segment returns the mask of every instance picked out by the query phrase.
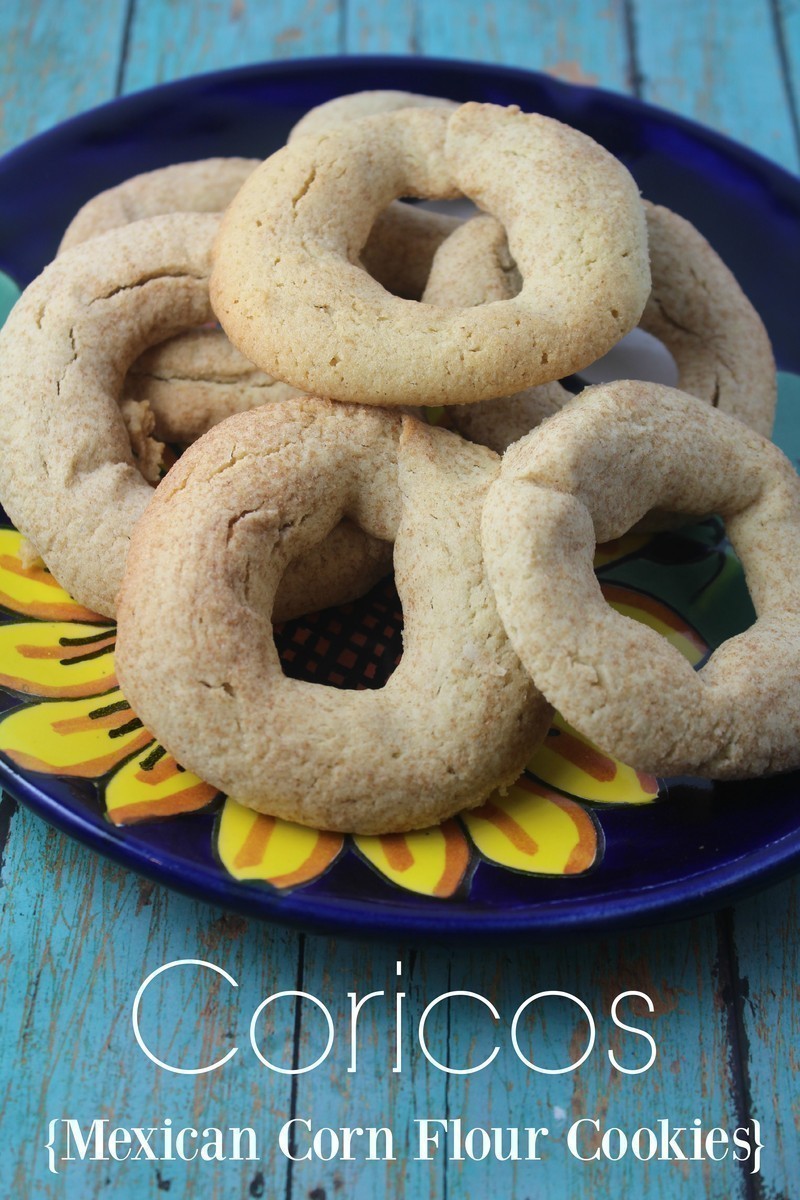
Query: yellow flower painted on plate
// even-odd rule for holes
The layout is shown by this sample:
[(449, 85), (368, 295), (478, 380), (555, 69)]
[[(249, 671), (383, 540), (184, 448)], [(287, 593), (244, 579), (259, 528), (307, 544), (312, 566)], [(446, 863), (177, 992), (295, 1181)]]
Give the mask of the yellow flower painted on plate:
[(457, 891), (466, 874), (470, 859), (470, 847), (457, 821), (449, 820), (440, 825), (412, 832), (377, 836), (352, 836), (355, 846), (367, 861), (392, 882), (407, 890), (439, 898), (448, 898)]
[(343, 847), (344, 839), (340, 834), (317, 831), (288, 821), (254, 812), (229, 797), (225, 802), (218, 825), (217, 848), (221, 863), (233, 877), (240, 880), (260, 880), (280, 889), (300, 886), (317, 878), (334, 862)]
[(12, 712), (0, 722), (0, 750), (21, 769), (80, 778), (100, 778), (136, 751), (153, 742), (152, 736), (143, 726), (117, 688), (103, 696), (74, 700), (51, 701), (25, 707)]
[(46, 568), (40, 565), (25, 567), (20, 558), (21, 535), (14, 529), (0, 528), (0, 605), (20, 614), (42, 620), (103, 621), (101, 617), (74, 601), (60, 586)]
[(618, 612), (650, 627), (663, 636), (693, 665), (699, 662), (708, 651), (709, 647), (696, 631), (675, 611), (657, 599), (631, 588), (616, 584), (604, 582), (602, 586), (603, 595), (609, 604)]
[[(259, 880), (279, 889), (299, 887), (321, 877), (349, 843), (384, 878), (404, 890), (445, 900), (461, 891), (479, 857), (514, 871), (564, 876), (589, 870), (597, 860), (598, 832), (590, 815), (570, 796), (593, 802), (646, 803), (657, 796), (658, 782), (609, 757), (556, 716), (552, 731), (529, 766), (538, 779), (522, 778), (502, 796), (497, 792), (483, 806), (434, 828), (378, 837), (344, 837), (256, 813), (227, 797), (217, 824), (216, 846), (223, 868), (237, 880)], [(0, 626), (0, 686), (24, 699), (22, 706), (0, 716), (0, 751), (21, 769), (99, 781), (109, 820), (119, 825), (205, 809), (218, 795), (217, 790), (181, 767), (141, 724), (116, 684), (113, 652), (116, 627), (72, 601), (39, 563), (25, 567), (20, 558), (20, 535), (4, 528), (0, 532), (0, 604), (30, 619)], [(663, 634), (695, 663), (708, 649), (693, 629), (669, 608), (631, 588), (603, 584), (605, 595), (618, 611), (646, 623)], [(632, 553), (648, 539), (632, 534), (597, 551), (601, 563)]]
[(4, 605), (23, 615), (69, 619), (41, 619), (0, 625), (0, 686), (24, 696), (41, 698), (51, 702), (30, 704), (7, 713), (0, 720), (0, 750), (19, 768), (57, 775), (99, 780), (110, 774), (104, 793), (108, 817), (117, 825), (206, 808), (219, 792), (180, 767), (141, 724), (118, 688), (114, 666), (115, 627), (100, 618), (72, 601), (38, 562), (26, 567), (20, 558), (20, 535), (14, 530), (0, 529), (0, 585)]
[(147, 747), (114, 772), (105, 789), (107, 815), (113, 823), (120, 825), (140, 821), (174, 816), (206, 807), (220, 794), (217, 789), (180, 767), (172, 756), (157, 742), (151, 740)]
[(462, 818), (476, 847), (487, 860), (518, 871), (555, 875), (575, 874), (587, 871), (595, 862), (598, 845), (595, 826), (590, 816), (580, 805), (523, 777), (502, 796), (497, 792), (480, 807), (462, 814)]
[(114, 687), (117, 682), (114, 669), (115, 626), (64, 622), (25, 622), (0, 626), (0, 685), (10, 690), (42, 697), (70, 698), (97, 695)]
[[(550, 731), (528, 766), (529, 771), (539, 779), (562, 792), (590, 802), (637, 804), (649, 803), (658, 797), (659, 789), (657, 779), (652, 775), (636, 770), (603, 752), (597, 745), (574, 729), (557, 714)], [(663, 636), (695, 666), (708, 651), (708, 646), (698, 633), (675, 611), (661, 602), (630, 587), (604, 582), (601, 586), (606, 600), (617, 612), (647, 625)], [(616, 543), (609, 543), (610, 552), (620, 553), (620, 543), (634, 542), (624, 553), (638, 548), (636, 535), (627, 535)]]
[(651, 802), (658, 797), (659, 788), (656, 777), (637, 771), (604, 753), (592, 742), (568, 725), (559, 714), (555, 714), (553, 724), (544, 741), (528, 765), (528, 770), (539, 779), (562, 792), (587, 801), (606, 803), (642, 804)]

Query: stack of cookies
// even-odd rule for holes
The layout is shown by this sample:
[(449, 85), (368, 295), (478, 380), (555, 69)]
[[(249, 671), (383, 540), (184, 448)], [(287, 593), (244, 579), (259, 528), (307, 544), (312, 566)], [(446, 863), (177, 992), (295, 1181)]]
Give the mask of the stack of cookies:
[[(547, 117), (490, 105), (379, 91), (341, 98), (310, 112), (268, 160), (222, 159), (178, 165), (135, 178), (91, 200), (70, 224), (57, 257), (23, 294), (2, 332), (0, 498), (36, 555), (81, 604), (118, 621), (117, 667), (122, 688), (142, 721), (185, 767), (255, 810), (325, 829), (386, 834), (439, 822), (514, 782), (549, 728), (553, 706), (603, 750), (646, 772), (733, 778), (786, 770), (800, 764), (800, 483), (791, 465), (769, 440), (775, 406), (775, 366), (764, 326), (723, 262), (688, 221), (642, 199), (625, 166), (586, 136)], [(594, 547), (635, 527), (662, 529), (713, 512), (722, 515), (746, 573), (758, 620), (695, 671), (659, 635), (607, 607), (591, 569)], [(384, 687), (347, 691), (287, 677), (281, 667), (271, 623), (363, 596), (393, 565), (404, 616), (403, 657)], [(637, 326), (659, 339), (673, 357), (680, 389), (628, 379), (572, 392), (562, 383), (601, 357)], [(402, 201), (464, 197), (481, 212), (463, 219)]]

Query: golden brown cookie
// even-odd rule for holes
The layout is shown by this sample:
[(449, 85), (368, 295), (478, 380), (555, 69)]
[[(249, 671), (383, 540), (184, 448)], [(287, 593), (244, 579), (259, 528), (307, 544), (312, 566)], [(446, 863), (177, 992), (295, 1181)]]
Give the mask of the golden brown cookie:
[(448, 99), (404, 91), (387, 89), (363, 91), (336, 97), (311, 109), (294, 126), (289, 136), (289, 144), (302, 136), (324, 134), (348, 125), (354, 120), (383, 113), (388, 113), (409, 108), (429, 108), (455, 111), (459, 106), (457, 102)]
[[(185, 766), (251, 807), (316, 827), (374, 833), (420, 828), (481, 802), (495, 787), (512, 783), (548, 726), (550, 711), (531, 685), (505, 637), (484, 572), (479, 530), (482, 501), (499, 465), (496, 456), (449, 433), (379, 410), (301, 399), (231, 417), (193, 445), (163, 481), (134, 535), (120, 603), (116, 661), (123, 690), (141, 719)], [(404, 612), (404, 653), (384, 688), (351, 692), (284, 677), (271, 633), (270, 610), (278, 581), (290, 560), (320, 544), (344, 518), (355, 520), (373, 538), (394, 540), (395, 577)]]
[[(38, 551), (56, 578), (79, 602), (104, 615), (114, 614), (131, 532), (153, 492), (137, 466), (119, 404), (127, 367), (147, 346), (177, 332), (209, 321), (208, 281), (211, 243), (220, 218), (206, 214), (175, 214), (152, 218), (113, 230), (60, 255), (25, 291), (0, 332), (0, 399), (4, 432), (0, 447), (0, 496), (9, 516)], [(388, 569), (391, 554), (385, 545), (364, 547), (364, 535), (351, 525), (338, 535), (340, 554), (324, 556), (314, 571), (305, 566), (305, 578), (315, 585), (301, 605), (297, 585), (279, 610), (282, 618), (360, 595)], [(146, 457), (149, 433), (138, 419), (136, 438)]]
[(59, 253), (103, 233), (143, 218), (180, 212), (218, 213), (223, 211), (247, 178), (259, 164), (259, 159), (219, 157), (176, 164), (139, 174), (93, 197), (76, 214), (62, 237)]
[[(147, 403), (154, 416), (154, 438), (180, 445), (188, 445), (219, 420), (233, 413), (298, 394), (298, 390), (260, 371), (231, 345), (223, 331), (213, 327), (185, 332), (152, 347), (132, 364), (123, 389), (124, 399)], [(260, 160), (237, 158), (218, 158), (174, 165), (137, 175), (91, 199), (76, 215), (61, 241), (62, 251), (109, 230), (148, 216), (170, 213), (223, 211)], [(399, 295), (418, 300), (422, 295), (435, 251), (459, 222), (444, 214), (428, 213), (406, 204), (379, 216), (361, 256), (365, 266), (383, 285)]]
[[(155, 437), (177, 444), (188, 444), (215, 423), (231, 413), (298, 394), (295, 390), (261, 373), (231, 346), (224, 334), (217, 328), (187, 331), (150, 348), (142, 358), (133, 362), (123, 390), (124, 399), (147, 403), (153, 413)], [(222, 212), (260, 160), (230, 157), (180, 163), (140, 174), (96, 195), (79, 210), (64, 235), (59, 253), (103, 233), (149, 216), (183, 212)]]
[[(403, 298), (417, 300), (422, 298), (435, 250), (461, 222), (455, 217), (400, 202), (394, 202), (377, 216), (361, 255), (361, 265), (390, 292)], [(452, 112), (459, 106), (456, 102), (442, 98), (394, 90), (371, 90), (338, 97), (313, 108), (295, 125), (288, 139), (290, 144), (300, 136), (323, 134), (349, 124), (352, 120), (407, 108), (432, 108)]]
[[(216, 245), (212, 289), (213, 308), (232, 341), (262, 369), (302, 389), (363, 403), (400, 404), (473, 402), (570, 373), (603, 353), (637, 322), (649, 291), (645, 227), (637, 189), (626, 169), (591, 139), (548, 118), (492, 105), (465, 104), (451, 114), (439, 108), (403, 110), (355, 121), (329, 133), (299, 138), (266, 161), (246, 182), (226, 213)], [(483, 307), (462, 309), (416, 304), (389, 294), (357, 264), (376, 217), (399, 195), (449, 198), (463, 194), (497, 215), (507, 229), (510, 249), (524, 281), (517, 296)]]
[(154, 415), (156, 437), (173, 444), (188, 445), (221, 420), (235, 412), (248, 410), (265, 403), (275, 403), (299, 394), (298, 390), (264, 374), (235, 349), (221, 330), (213, 325), (188, 331), (151, 347), (132, 364), (125, 379), (124, 396), (129, 399), (148, 403)]
[[(721, 778), (751, 777), (800, 766), (800, 482), (791, 464), (776, 447), (732, 417), (678, 391), (659, 385), (627, 381), (590, 388), (509, 450), (487, 497), (482, 526), (485, 559), (498, 607), (511, 641), (538, 687), (572, 725), (604, 750), (636, 768), (662, 775), (696, 774)], [(654, 506), (696, 517), (719, 512), (744, 568), (757, 619), (749, 630), (725, 642), (697, 673), (680, 653), (653, 630), (615, 612), (605, 603), (593, 570), (594, 544), (620, 537)]]
[[(661, 340), (675, 360), (680, 388), (733, 415), (766, 437), (771, 433), (776, 399), (776, 370), (769, 339), (760, 318), (731, 273), (703, 236), (686, 220), (666, 208), (645, 202), (653, 286), (639, 327)], [(519, 285), (501, 224), (487, 215), (462, 224), (436, 252), (424, 295), (425, 301), (435, 304), (478, 305), (514, 295)], [(473, 405), (455, 406), (448, 415), (452, 426), (466, 437), (501, 452), (570, 400), (572, 393), (555, 381), (522, 392)]]

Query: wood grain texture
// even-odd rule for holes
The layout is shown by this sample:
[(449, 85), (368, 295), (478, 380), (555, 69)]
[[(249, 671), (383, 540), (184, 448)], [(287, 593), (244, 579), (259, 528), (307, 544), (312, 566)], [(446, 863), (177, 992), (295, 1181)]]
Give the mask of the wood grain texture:
[(800, 890), (797, 879), (763, 892), (736, 908), (733, 921), (741, 995), (739, 1003), (742, 1035), (745, 1042), (747, 1070), (744, 1082), (755, 1117), (761, 1121), (765, 1146), (761, 1190), (755, 1194), (775, 1200), (793, 1200), (800, 1176), (800, 1091), (797, 1084), (800, 1060), (800, 938), (798, 932), (800, 917)]
[(769, 0), (773, 21), (773, 26), (784, 80), (789, 112), (793, 127), (796, 145), (800, 155), (800, 4), (795, 0)]
[(108, 100), (115, 92), (125, 32), (126, 0), (105, 0), (101, 5), (89, 0), (71, 0), (69, 18), (65, 21), (65, 6), (58, 0), (6, 0), (0, 7), (0, 153), (74, 114)]
[(565, 3), (531, 3), (526, 0), (491, 0), (487, 3), (418, 4), (416, 26), (419, 51), (427, 54), (495, 62), (551, 72), (569, 81), (622, 89), (626, 84), (628, 69), (628, 50), (622, 0), (569, 0)]
[(344, 7), (342, 27), (345, 52), (353, 54), (410, 54), (419, 52), (418, 5), (414, 0), (350, 0)]
[[(550, 1129), (540, 1162), (500, 1163), (491, 1168), (503, 1195), (642, 1195), (663, 1200), (676, 1195), (676, 1163), (642, 1163), (630, 1155), (618, 1162), (600, 1160), (584, 1163), (569, 1155), (565, 1141), (570, 1124), (585, 1117), (601, 1121), (600, 1133), (616, 1125), (628, 1134), (666, 1114), (678, 1125), (689, 1125), (697, 1115), (710, 1125), (735, 1123), (735, 1112), (724, 1016), (715, 999), (717, 945), (713, 921), (709, 918), (671, 929), (667, 937), (655, 930), (553, 948), (532, 948), (451, 962), (452, 987), (467, 986), (492, 998), (504, 1018), (499, 1058), (483, 1075), (450, 1078), (447, 1110), (463, 1117), (465, 1126), (486, 1124), (488, 1112), (495, 1125), (530, 1125)], [(595, 1016), (598, 1037), (590, 1059), (575, 1072), (551, 1076), (534, 1073), (517, 1059), (507, 1037), (514, 1010), (528, 996), (543, 990), (559, 990), (581, 998)], [(520, 1043), (527, 1056), (544, 1067), (557, 1068), (577, 1060), (587, 1044), (588, 1023), (572, 1001), (556, 998), (538, 1001), (520, 1025)], [(452, 1017), (450, 1062), (481, 1061), (492, 1041), (490, 1023), (476, 1005), (459, 1004)], [(630, 988), (650, 995), (656, 1012), (650, 1017), (643, 1002), (630, 1000), (619, 1010), (622, 1019), (653, 1034), (658, 1048), (656, 1063), (645, 1074), (629, 1076), (614, 1069), (607, 1056), (611, 1048), (620, 1063), (632, 1068), (646, 1063), (649, 1051), (642, 1039), (623, 1034), (611, 1021), (611, 1005), (618, 994)], [(682, 1172), (680, 1197), (745, 1197), (743, 1182), (734, 1169), (722, 1177), (695, 1162)], [(479, 1200), (487, 1194), (487, 1164), (467, 1162), (450, 1167), (447, 1192), (469, 1200)], [(596, 1150), (600, 1137), (586, 1126), (580, 1149), (587, 1157)]]
[[(262, 998), (293, 983), (299, 936), (282, 929), (249, 922), (166, 890), (113, 865), (51, 829), (22, 808), (13, 816), (3, 873), (0, 1079), (12, 1085), (0, 1090), (0, 1127), (15, 1144), (0, 1155), (0, 1195), (48, 1197), (113, 1195), (132, 1200), (158, 1192), (154, 1163), (72, 1163), (60, 1177), (48, 1173), (44, 1146), (48, 1121), (70, 1116), (88, 1124), (97, 1116), (122, 1125), (159, 1125), (169, 1116), (176, 1127), (251, 1126), (258, 1132), (261, 1162), (222, 1163), (210, 1170), (203, 1161), (157, 1164), (161, 1181), (170, 1183), (172, 1195), (200, 1194), (214, 1200), (246, 1193), (258, 1173), (283, 1196), (287, 1165), (276, 1144), (276, 1130), (290, 1109), (291, 1079), (265, 1070), (248, 1048), (249, 1019)], [(136, 1044), (131, 1025), (131, 1006), (140, 984), (157, 966), (184, 958), (199, 958), (222, 966), (240, 985), (236, 991), (208, 968), (175, 967), (152, 982), (142, 1002), (141, 1033), (154, 1055), (175, 1066), (194, 1067), (216, 1061), (236, 1044), (240, 1052), (220, 1070), (195, 1077), (169, 1073), (150, 1062)], [(270, 1043), (276, 1061), (292, 1060), (294, 1011), (275, 1024)]]
[(682, 0), (666, 5), (654, 0), (634, 0), (632, 24), (635, 56), (643, 96), (654, 103), (693, 118), (750, 145), (763, 154), (793, 169), (798, 165), (797, 145), (769, 0), (709, 0), (704, 4)]
[(199, 3), (165, 3), (160, 0), (135, 0), (127, 56), (122, 75), (123, 90), (127, 92), (200, 72), (260, 61), (335, 54), (341, 51), (341, 8), (337, 0), (307, 0), (302, 5), (289, 0), (274, 0), (270, 3), (253, 3), (249, 0), (203, 0)]
[[(375, 946), (308, 937), (303, 970), (304, 989), (327, 1000), (341, 1035), (328, 1062), (319, 1071), (297, 1078), (296, 1116), (311, 1122), (312, 1127), (345, 1125), (391, 1127), (395, 1135), (396, 1162), (367, 1161), (335, 1162), (305, 1161), (292, 1165), (292, 1195), (303, 1198), (321, 1189), (327, 1197), (340, 1193), (352, 1200), (445, 1195), (445, 1163), (412, 1162), (416, 1118), (445, 1116), (447, 1075), (433, 1068), (424, 1058), (416, 1039), (417, 1021), (428, 1002), (448, 991), (449, 956), (440, 950), (418, 950), (403, 945)], [(447, 1061), (448, 1010), (445, 1003), (435, 1009), (429, 1023), (430, 1042)], [(386, 994), (367, 1001), (359, 1013), (355, 1043), (355, 1071), (351, 1073), (350, 1003), (346, 993), (354, 991), (359, 999), (376, 990)], [(312, 1061), (319, 1042), (319, 1021), (303, 1020), (299, 1042), (301, 1061)], [(401, 1027), (402, 1070), (396, 1073), (396, 992), (403, 992)], [(308, 1135), (304, 1133), (299, 1153), (304, 1153)], [(396, 963), (402, 963), (402, 974), (398, 977)]]

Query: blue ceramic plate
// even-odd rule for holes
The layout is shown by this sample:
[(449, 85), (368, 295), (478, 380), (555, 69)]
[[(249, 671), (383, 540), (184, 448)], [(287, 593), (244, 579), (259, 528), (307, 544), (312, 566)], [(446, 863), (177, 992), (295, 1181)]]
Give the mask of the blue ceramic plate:
[[(439, 830), (385, 839), (342, 840), (248, 814), (178, 768), (136, 719), (113, 684), (113, 627), (75, 608), (46, 575), (20, 566), (16, 534), (0, 529), (0, 711), (0, 777), (14, 795), (57, 826), (120, 862), (160, 881), (242, 912), (347, 934), (487, 935), (595, 930), (696, 912), (791, 871), (800, 860), (799, 775), (722, 786), (693, 780), (654, 780), (615, 763), (559, 724), (515, 790)], [(223, 154), (265, 156), (281, 144), (306, 109), (345, 91), (394, 88), (509, 104), (555, 116), (587, 132), (625, 161), (647, 197), (676, 209), (698, 226), (733, 269), (766, 320), (783, 371), (800, 373), (793, 300), (800, 271), (800, 183), (770, 163), (713, 133), (629, 99), (512, 69), (420, 59), (348, 58), (260, 66), (185, 80), (113, 102), (38, 137), (0, 161), (0, 315), (13, 285), (25, 286), (53, 255), (66, 224), (85, 199), (133, 174), (169, 163)], [(690, 530), (606, 546), (598, 559), (598, 572), (610, 601), (661, 630), (694, 661), (753, 619), (742, 575), (716, 520)], [(355, 605), (284, 626), (277, 634), (286, 672), (343, 686), (380, 686), (400, 653), (401, 614), (389, 582)]]

